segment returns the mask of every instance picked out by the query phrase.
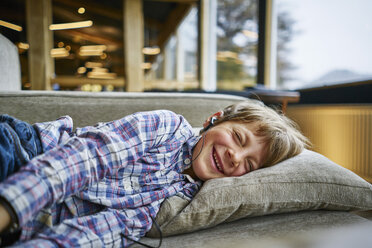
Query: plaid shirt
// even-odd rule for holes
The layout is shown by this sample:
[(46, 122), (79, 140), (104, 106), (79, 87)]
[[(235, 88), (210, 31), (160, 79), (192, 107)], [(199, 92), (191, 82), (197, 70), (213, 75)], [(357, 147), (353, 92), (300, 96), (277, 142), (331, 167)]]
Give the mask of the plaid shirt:
[(118, 120), (78, 129), (72, 133), (72, 118), (65, 116), (55, 121), (35, 124), (35, 128), (39, 131), (45, 153), (34, 159), (18, 173), (8, 178), (0, 187), (0, 195), (9, 201), (17, 214), (22, 230), (20, 245), (30, 247), (54, 247), (58, 245), (72, 247), (109, 247), (128, 246), (131, 242), (120, 235), (121, 233), (138, 241), (152, 227), (152, 221), (150, 216), (155, 217), (164, 199), (177, 194), (191, 200), (200, 187), (202, 182), (190, 180), (182, 172), (189, 167), (192, 154), (192, 149), (198, 140), (189, 123), (181, 116), (169, 111), (161, 110), (133, 114)]

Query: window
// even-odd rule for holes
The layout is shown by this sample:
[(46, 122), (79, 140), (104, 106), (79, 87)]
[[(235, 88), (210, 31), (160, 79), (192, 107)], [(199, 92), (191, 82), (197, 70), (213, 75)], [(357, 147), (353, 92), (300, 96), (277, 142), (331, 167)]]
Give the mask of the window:
[[(145, 71), (145, 90), (180, 90), (195, 89), (199, 87), (198, 76), (198, 7), (183, 5), (185, 15), (169, 36), (165, 44), (163, 49), (159, 49), (162, 45), (158, 43), (165, 29), (156, 29), (151, 22), (151, 16), (155, 14), (150, 12), (145, 12), (145, 27), (145, 47), (150, 47), (154, 49), (158, 48), (159, 54), (145, 55), (145, 63), (148, 67)], [(169, 12), (177, 13), (177, 8), (182, 8), (175, 5), (175, 8)], [(154, 1), (150, 4), (162, 4), (164, 3)]]
[(368, 0), (305, 0), (301, 1), (293, 0), (276, 0), (276, 7), (278, 31), (277, 36), (277, 87), (284, 89), (296, 89), (366, 80), (372, 78), (372, 35), (372, 14), (372, 2)]
[(54, 58), (55, 68), (55, 76), (52, 80), (52, 85), (54, 90), (72, 90), (95, 91), (111, 91), (115, 90), (122, 91), (124, 88), (124, 79), (125, 75), (124, 71), (123, 48), (123, 32), (122, 1), (113, 1), (109, 4), (83, 1), (78, 2), (64, 1), (52, 1), (53, 24), (80, 22), (92, 22), (91, 26), (71, 29), (53, 30), (53, 36), (54, 44), (50, 55)]
[(256, 84), (257, 63), (258, 24), (258, 3), (254, 0), (218, 0), (217, 15), (217, 88), (221, 90), (242, 90), (248, 86), (252, 86)]

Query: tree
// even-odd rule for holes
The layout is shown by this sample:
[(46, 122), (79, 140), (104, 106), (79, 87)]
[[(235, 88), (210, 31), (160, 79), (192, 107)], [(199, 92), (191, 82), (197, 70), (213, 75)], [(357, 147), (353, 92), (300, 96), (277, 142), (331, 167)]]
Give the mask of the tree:
[[(218, 35), (217, 47), (218, 51), (230, 51), (238, 54), (240, 60), (248, 59), (257, 56), (257, 37), (251, 36), (246, 36), (242, 35), (244, 30), (248, 30), (251, 34), (258, 33), (258, 0), (219, 0), (217, 12), (217, 37)], [(290, 51), (288, 45), (294, 34), (293, 26), (295, 22), (285, 11), (278, 13), (278, 22), (277, 55), (278, 77), (277, 75), (278, 84), (282, 84), (286, 80), (290, 79), (290, 71), (295, 68), (287, 58)], [(217, 76), (217, 80), (245, 81), (255, 76), (255, 74), (250, 73), (238, 60), (234, 62), (231, 58), (218, 61)]]
[(277, 53), (277, 86), (283, 85), (285, 81), (293, 79), (290, 72), (297, 68), (288, 60), (289, 54), (291, 52), (288, 46), (296, 33), (295, 34), (294, 27), (295, 21), (291, 17), (288, 12), (283, 11), (278, 13), (278, 18)]

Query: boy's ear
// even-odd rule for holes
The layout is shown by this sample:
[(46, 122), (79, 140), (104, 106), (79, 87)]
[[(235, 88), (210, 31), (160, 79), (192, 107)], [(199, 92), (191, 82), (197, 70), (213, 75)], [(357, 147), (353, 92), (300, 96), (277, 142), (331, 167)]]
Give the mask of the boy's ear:
[(213, 116), (214, 117), (218, 119), (223, 116), (223, 111), (220, 111), (213, 114), (214, 115), (209, 116), (207, 120), (205, 120), (205, 122), (203, 124), (203, 128), (207, 128), (205, 127), (209, 126), (210, 122)]

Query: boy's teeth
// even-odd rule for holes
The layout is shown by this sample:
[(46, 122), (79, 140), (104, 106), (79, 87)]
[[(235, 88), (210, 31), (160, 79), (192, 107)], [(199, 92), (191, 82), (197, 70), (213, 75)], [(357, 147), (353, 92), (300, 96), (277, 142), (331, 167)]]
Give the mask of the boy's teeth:
[(215, 153), (213, 153), (213, 155), (216, 165), (218, 169), (218, 170), (222, 172), (222, 168), (220, 166), (218, 162), (217, 157)]

